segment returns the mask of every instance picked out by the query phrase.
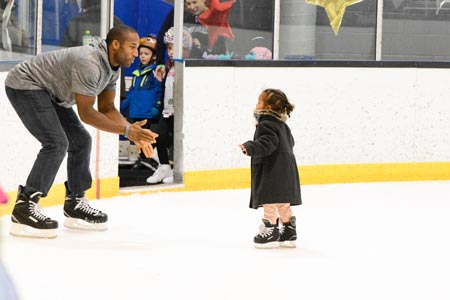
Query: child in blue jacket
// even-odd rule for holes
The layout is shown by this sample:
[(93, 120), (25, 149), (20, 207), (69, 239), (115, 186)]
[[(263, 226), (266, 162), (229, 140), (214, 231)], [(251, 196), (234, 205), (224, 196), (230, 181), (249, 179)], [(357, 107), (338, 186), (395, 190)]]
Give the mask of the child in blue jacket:
[[(139, 68), (133, 71), (132, 83), (129, 89), (126, 99), (122, 101), (120, 107), (121, 113), (127, 116), (130, 123), (147, 119), (147, 123), (141, 127), (153, 130), (159, 120), (163, 104), (163, 94), (164, 84), (156, 79), (154, 71), (156, 67), (156, 39), (150, 36), (139, 39), (139, 55), (140, 63)], [(142, 164), (152, 169), (154, 169), (149, 160), (141, 155), (137, 165)]]

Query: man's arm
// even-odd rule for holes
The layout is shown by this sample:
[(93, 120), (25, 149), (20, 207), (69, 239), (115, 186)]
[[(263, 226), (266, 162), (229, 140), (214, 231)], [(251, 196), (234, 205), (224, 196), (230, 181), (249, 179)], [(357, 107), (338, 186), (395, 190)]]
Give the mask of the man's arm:
[(152, 154), (153, 150), (151, 144), (155, 142), (157, 134), (147, 129), (143, 129), (140, 127), (146, 123), (144, 122), (137, 122), (133, 124), (129, 124), (127, 121), (114, 106), (115, 91), (104, 90), (98, 97), (98, 110), (94, 110), (95, 97), (78, 94), (75, 94), (75, 97), (80, 118), (83, 122), (103, 131), (119, 134), (125, 134), (128, 125), (128, 138), (137, 144), (144, 152), (148, 156)]
[(121, 114), (114, 112), (113, 98), (109, 100), (108, 97), (112, 96), (114, 97), (115, 92), (107, 92), (113, 95), (105, 95), (103, 91), (103, 96), (98, 96), (99, 99), (98, 104), (98, 112), (94, 107), (95, 101), (95, 97), (78, 94), (75, 95), (79, 117), (83, 122), (92, 126), (100, 130), (118, 134), (123, 134), (125, 131), (125, 127), (130, 124), (122, 117), (117, 115)]

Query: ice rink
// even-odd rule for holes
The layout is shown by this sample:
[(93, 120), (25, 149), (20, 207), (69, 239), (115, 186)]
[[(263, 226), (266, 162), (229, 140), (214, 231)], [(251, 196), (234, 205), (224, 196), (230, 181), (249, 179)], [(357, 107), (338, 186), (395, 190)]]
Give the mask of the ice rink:
[[(293, 207), (297, 217), (299, 238), (296, 249), (284, 249), (260, 250), (253, 247), (252, 240), (259, 227), (262, 211), (248, 209), (249, 189), (217, 191), (137, 194), (90, 202), (110, 215), (109, 229), (104, 232), (86, 232), (66, 229), (61, 226), (56, 239), (45, 240), (12, 237), (8, 233), (10, 216), (2, 217), (2, 260), (19, 293), (21, 300), (144, 299), (206, 299), (211, 300), (230, 299), (327, 299), (363, 300), (409, 299), (450, 300), (450, 181), (375, 183), (302, 186), (303, 206)], [(62, 206), (45, 208), (45, 213), (63, 223)]]

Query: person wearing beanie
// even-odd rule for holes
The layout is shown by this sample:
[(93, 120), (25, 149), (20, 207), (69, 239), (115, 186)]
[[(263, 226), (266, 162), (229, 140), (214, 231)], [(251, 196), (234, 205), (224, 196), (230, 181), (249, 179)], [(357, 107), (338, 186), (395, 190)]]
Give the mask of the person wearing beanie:
[[(159, 122), (157, 131), (159, 135), (157, 145), (157, 152), (160, 164), (154, 174), (147, 179), (147, 183), (151, 184), (166, 183), (173, 183), (173, 171), (169, 161), (169, 148), (173, 145), (174, 133), (174, 100), (174, 90), (173, 90), (175, 78), (174, 56), (173, 47), (175, 36), (173, 26), (165, 33), (163, 41), (166, 45), (168, 57), (168, 61), (164, 73), (165, 77), (164, 84), (164, 107)], [(183, 34), (183, 53), (188, 56), (192, 46), (192, 38), (188, 32), (184, 29)]]

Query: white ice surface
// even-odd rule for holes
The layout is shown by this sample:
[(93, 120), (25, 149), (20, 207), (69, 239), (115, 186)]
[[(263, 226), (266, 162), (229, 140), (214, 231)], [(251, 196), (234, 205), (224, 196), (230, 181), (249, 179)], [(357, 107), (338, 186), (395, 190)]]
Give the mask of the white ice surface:
[(56, 239), (48, 240), (20, 238), (9, 236), (9, 216), (2, 217), (2, 260), (13, 280), (22, 300), (139, 299), (302, 299), (306, 300), (321, 299), (369, 300), (404, 299), (450, 300), (450, 181), (429, 182), (381, 183), (302, 186), (304, 204), (293, 208), (298, 221), (299, 240), (296, 249), (259, 250), (253, 247), (252, 239), (259, 227), (262, 211), (248, 209), (249, 189), (237, 190), (146, 194), (91, 201), (92, 206), (107, 212), (110, 218), (109, 229), (104, 232), (87, 232), (62, 228), (62, 206), (46, 208), (46, 214), (58, 220), (61, 226)]

